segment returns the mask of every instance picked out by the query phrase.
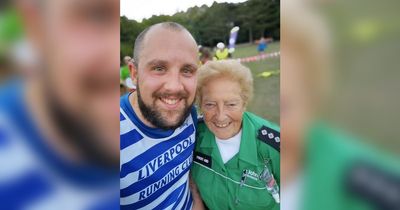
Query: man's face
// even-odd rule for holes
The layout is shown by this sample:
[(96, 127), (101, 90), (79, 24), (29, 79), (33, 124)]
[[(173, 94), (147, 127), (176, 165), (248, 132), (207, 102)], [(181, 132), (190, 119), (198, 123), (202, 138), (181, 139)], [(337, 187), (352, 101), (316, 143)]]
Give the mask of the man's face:
[(188, 114), (193, 103), (195, 96), (197, 77), (196, 73), (198, 60), (197, 53), (197, 46), (191, 35), (184, 31), (174, 31), (160, 27), (155, 27), (149, 31), (145, 38), (139, 60), (137, 76), (138, 88), (137, 92), (139, 105), (142, 116), (149, 122), (151, 126), (166, 129), (172, 129), (178, 127), (184, 120)]
[(60, 109), (74, 117), (77, 123), (81, 123), (87, 129), (96, 131), (96, 145), (101, 145), (118, 154), (119, 148), (118, 139), (119, 129), (118, 125), (119, 95), (117, 83), (119, 79), (119, 0), (53, 0), (46, 2), (42, 15), (44, 24), (43, 31), (43, 38), (40, 43), (44, 59), (45, 69), (44, 74), (46, 86), (52, 94), (49, 94), (50, 100), (56, 100)]

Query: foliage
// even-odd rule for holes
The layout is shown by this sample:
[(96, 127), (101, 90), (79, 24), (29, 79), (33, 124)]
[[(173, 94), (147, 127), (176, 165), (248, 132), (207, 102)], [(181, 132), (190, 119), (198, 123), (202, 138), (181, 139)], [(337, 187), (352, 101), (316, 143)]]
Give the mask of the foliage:
[(280, 40), (280, 0), (249, 0), (242, 3), (218, 3), (214, 2), (210, 7), (206, 5), (192, 7), (184, 12), (179, 12), (171, 16), (165, 15), (153, 16), (140, 22), (133, 20), (128, 20), (125, 16), (121, 17), (120, 25), (121, 35), (121, 50), (120, 52), (121, 58), (126, 55), (132, 56), (134, 41), (141, 31), (153, 24), (166, 21), (173, 21), (181, 24), (187, 28), (193, 35), (198, 43), (204, 46), (214, 46), (219, 42), (228, 43), (230, 29), (235, 26), (240, 27), (237, 43), (243, 43), (252, 42), (262, 36), (271, 37), (275, 40)]

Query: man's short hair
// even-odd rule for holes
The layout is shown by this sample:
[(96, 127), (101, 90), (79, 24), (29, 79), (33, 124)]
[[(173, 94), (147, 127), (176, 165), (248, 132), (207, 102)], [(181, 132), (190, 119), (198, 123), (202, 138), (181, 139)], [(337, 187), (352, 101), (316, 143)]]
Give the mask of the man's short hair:
[(138, 68), (140, 54), (142, 49), (143, 49), (143, 43), (146, 36), (149, 30), (150, 31), (153, 27), (158, 26), (160, 26), (166, 29), (172, 30), (175, 31), (188, 31), (186, 28), (179, 24), (174, 22), (164, 22), (156, 24), (150, 26), (141, 32), (138, 36), (135, 41), (134, 47), (133, 58), (136, 68)]

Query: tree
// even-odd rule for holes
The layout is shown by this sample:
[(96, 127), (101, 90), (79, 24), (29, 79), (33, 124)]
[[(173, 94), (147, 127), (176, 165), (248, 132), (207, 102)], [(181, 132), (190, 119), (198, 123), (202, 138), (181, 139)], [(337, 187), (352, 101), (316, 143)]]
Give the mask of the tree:
[(252, 42), (262, 36), (271, 37), (278, 41), (280, 37), (280, 0), (249, 0), (242, 3), (219, 3), (215, 2), (209, 7), (205, 5), (193, 7), (184, 12), (179, 12), (171, 16), (165, 15), (153, 16), (140, 22), (130, 20), (123, 16), (120, 23), (121, 29), (121, 59), (126, 55), (132, 56), (134, 42), (139, 33), (149, 26), (160, 22), (171, 21), (180, 23), (190, 31), (198, 43), (205, 46), (214, 46), (219, 42), (223, 42), (227, 43), (229, 38), (229, 33), (232, 27), (237, 26), (241, 28), (238, 36), (237, 43)]

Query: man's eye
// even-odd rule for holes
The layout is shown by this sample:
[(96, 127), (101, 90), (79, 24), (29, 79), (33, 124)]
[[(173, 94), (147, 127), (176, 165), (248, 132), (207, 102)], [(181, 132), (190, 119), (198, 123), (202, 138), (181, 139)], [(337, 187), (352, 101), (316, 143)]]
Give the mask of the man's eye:
[(164, 67), (158, 66), (152, 68), (154, 69), (152, 70), (157, 71), (163, 71), (164, 69)]
[(195, 70), (191, 68), (187, 67), (185, 68), (183, 68), (182, 73), (186, 76), (192, 76), (194, 74)]

